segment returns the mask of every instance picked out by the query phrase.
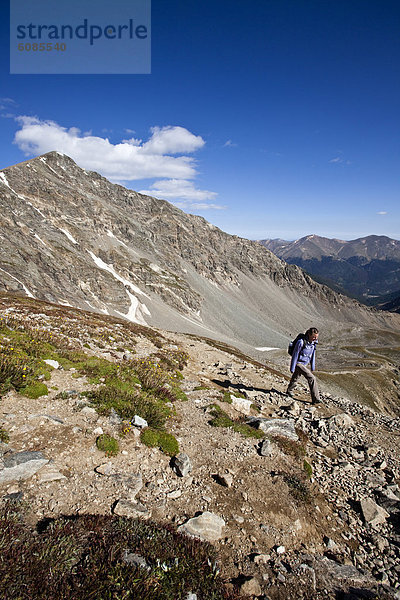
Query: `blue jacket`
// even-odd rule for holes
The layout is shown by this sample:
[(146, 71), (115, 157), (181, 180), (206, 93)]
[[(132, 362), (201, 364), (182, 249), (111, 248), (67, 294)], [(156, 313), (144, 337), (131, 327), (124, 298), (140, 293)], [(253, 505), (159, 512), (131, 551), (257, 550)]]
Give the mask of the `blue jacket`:
[(317, 341), (309, 342), (304, 339), (299, 339), (296, 344), (293, 351), (290, 367), (290, 371), (293, 373), (298, 362), (304, 365), (311, 363), (311, 370), (314, 371), (315, 367), (316, 344), (318, 343)]

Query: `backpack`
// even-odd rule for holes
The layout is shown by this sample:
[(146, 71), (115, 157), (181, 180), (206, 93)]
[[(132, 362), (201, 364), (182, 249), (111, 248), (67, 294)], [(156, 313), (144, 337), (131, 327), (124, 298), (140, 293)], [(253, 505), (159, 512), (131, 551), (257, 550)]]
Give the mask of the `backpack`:
[(305, 334), (303, 333), (299, 333), (295, 339), (289, 343), (288, 348), (288, 353), (291, 357), (293, 354), (294, 348), (296, 344), (300, 339), (305, 340)]

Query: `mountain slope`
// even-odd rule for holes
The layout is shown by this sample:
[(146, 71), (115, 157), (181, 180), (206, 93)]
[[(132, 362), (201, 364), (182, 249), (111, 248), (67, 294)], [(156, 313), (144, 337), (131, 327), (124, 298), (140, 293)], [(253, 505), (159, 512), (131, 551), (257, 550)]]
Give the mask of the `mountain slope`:
[(379, 297), (398, 291), (400, 284), (400, 241), (383, 236), (373, 235), (349, 241), (330, 239), (314, 235), (309, 235), (293, 242), (282, 240), (260, 240), (261, 244), (291, 264), (296, 264), (318, 279), (332, 285), (340, 286), (343, 292), (362, 299), (375, 296)]
[(0, 174), (0, 186), (2, 254), (0, 268), (0, 289), (19, 292), (44, 300), (123, 317), (134, 322), (217, 337), (246, 346), (254, 352), (254, 346), (286, 346), (288, 336), (311, 323), (320, 326), (329, 322), (334, 329), (338, 321), (383, 325), (383, 318), (315, 282), (298, 267), (283, 262), (257, 243), (227, 234), (200, 217), (186, 214), (168, 203), (113, 184), (98, 174), (81, 169), (68, 157), (57, 152), (52, 152), (5, 169)]

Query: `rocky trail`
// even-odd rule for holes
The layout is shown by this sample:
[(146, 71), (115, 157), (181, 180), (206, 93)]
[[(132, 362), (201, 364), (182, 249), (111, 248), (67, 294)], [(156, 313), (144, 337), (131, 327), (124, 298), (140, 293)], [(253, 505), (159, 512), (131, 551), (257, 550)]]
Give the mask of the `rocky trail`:
[[(180, 454), (174, 459), (140, 441), (140, 427), (132, 427), (127, 435), (120, 437), (121, 420), (116, 412), (100, 416), (83, 393), (99, 387), (75, 370), (56, 365), (47, 384), (49, 394), (32, 400), (12, 390), (3, 396), (0, 403), (0, 424), (9, 435), (9, 443), (0, 443), (0, 497), (23, 501), (31, 524), (60, 515), (113, 514), (160, 521), (211, 542), (219, 549), (221, 574), (245, 596), (259, 599), (400, 598), (400, 419), (378, 413), (347, 398), (335, 397), (322, 391), (322, 405), (310, 406), (307, 389), (299, 385), (294, 399), (286, 396), (287, 374), (219, 348), (203, 339), (162, 331), (165, 348), (180, 348), (189, 355), (188, 365), (182, 370), (181, 388), (189, 399), (175, 403), (175, 415), (168, 421), (168, 429), (179, 442)], [(262, 438), (246, 437), (234, 428), (211, 426), (215, 404), (235, 422), (247, 420), (262, 432)], [(100, 348), (91, 343), (88, 352), (123, 364), (127, 351), (120, 342)], [(120, 450), (116, 456), (108, 457), (96, 447), (96, 440), (103, 432), (117, 437)], [(30, 319), (56, 332), (58, 326), (50, 314), (33, 316), (20, 308), (7, 310), (16, 318)], [(147, 336), (136, 336), (135, 358), (150, 357), (158, 349)], [(75, 341), (87, 344), (91, 327), (81, 326), (77, 317)], [(107, 322), (108, 331), (116, 330), (115, 320)]]

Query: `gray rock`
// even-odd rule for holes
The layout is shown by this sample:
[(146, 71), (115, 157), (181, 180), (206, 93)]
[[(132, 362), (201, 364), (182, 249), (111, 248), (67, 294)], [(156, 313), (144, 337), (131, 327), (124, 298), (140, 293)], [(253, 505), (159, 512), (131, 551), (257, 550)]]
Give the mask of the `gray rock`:
[(109, 463), (104, 463), (94, 468), (95, 472), (102, 475), (109, 476), (113, 473), (113, 466), (111, 462), (107, 462)]
[(50, 464), (43, 467), (38, 475), (38, 479), (39, 483), (49, 483), (47, 482), (66, 480), (66, 476), (61, 473), (54, 465)]
[(141, 417), (137, 415), (135, 415), (131, 422), (133, 425), (139, 428), (144, 428), (148, 427), (148, 422), (144, 419)]
[(4, 468), (0, 472), (0, 483), (27, 479), (31, 477), (45, 465), (49, 462), (47, 458), (46, 460), (41, 452), (26, 451), (22, 452), (5, 455), (3, 459)]
[(222, 529), (225, 525), (225, 521), (220, 517), (210, 512), (206, 511), (205, 512), (196, 517), (194, 517), (178, 528), (179, 532), (184, 533), (190, 536), (199, 538), (206, 541), (216, 541), (222, 537)]
[(112, 510), (113, 514), (120, 516), (124, 516), (132, 518), (139, 518), (146, 519), (150, 518), (151, 514), (150, 510), (142, 504), (138, 502), (133, 502), (125, 499), (121, 499), (117, 501)]
[(271, 419), (260, 417), (249, 417), (246, 421), (248, 424), (262, 431), (268, 435), (274, 435), (286, 437), (294, 441), (298, 441), (298, 437), (295, 428), (295, 424), (293, 420), (287, 419)]
[(334, 425), (339, 428), (344, 429), (352, 427), (355, 425), (354, 421), (351, 416), (345, 413), (335, 415), (329, 419), (329, 423)]
[(192, 464), (189, 457), (186, 453), (181, 452), (177, 456), (172, 458), (171, 462), (171, 466), (174, 471), (178, 476), (183, 477), (189, 474), (192, 470)]
[(142, 474), (140, 473), (136, 473), (128, 476), (125, 483), (129, 489), (130, 497), (132, 499), (136, 498), (135, 497), (143, 487), (143, 481)]
[(232, 405), (237, 411), (242, 413), (246, 415), (249, 413), (251, 407), (252, 401), (251, 399), (245, 399), (232, 396)]
[(260, 443), (259, 448), (260, 455), (263, 456), (269, 457), (273, 455), (274, 451), (273, 445), (270, 440), (266, 439)]
[(390, 516), (388, 512), (377, 504), (371, 499), (362, 499), (360, 503), (362, 514), (365, 522), (369, 524), (373, 527), (386, 522), (386, 519)]

